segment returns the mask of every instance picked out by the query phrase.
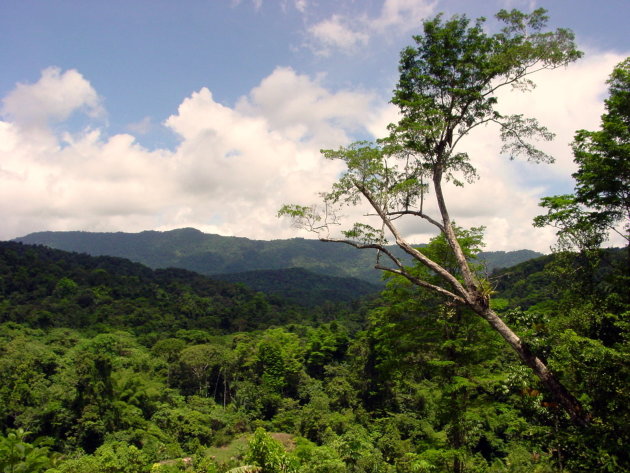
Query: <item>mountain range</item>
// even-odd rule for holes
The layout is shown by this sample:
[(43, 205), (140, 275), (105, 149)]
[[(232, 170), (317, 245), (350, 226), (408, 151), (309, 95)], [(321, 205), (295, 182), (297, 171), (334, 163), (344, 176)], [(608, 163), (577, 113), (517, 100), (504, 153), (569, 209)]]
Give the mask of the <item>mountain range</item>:
[[(307, 289), (311, 297), (324, 297), (355, 293), (359, 296), (378, 291), (382, 285), (381, 272), (374, 269), (377, 255), (376, 250), (359, 250), (350, 246), (300, 238), (267, 241), (207, 234), (192, 228), (183, 228), (169, 231), (145, 231), (137, 233), (97, 233), (78, 231), (53, 232), (49, 231), (33, 233), (14, 240), (26, 244), (41, 245), (56, 249), (88, 254), (94, 256), (113, 256), (126, 258), (153, 268), (182, 268), (219, 279), (242, 283), (254, 289), (291, 298), (308, 299), (304, 293)], [(490, 272), (498, 268), (508, 267), (542, 255), (530, 250), (482, 252), (479, 256)], [(405, 256), (397, 247), (391, 250), (404, 260)]]

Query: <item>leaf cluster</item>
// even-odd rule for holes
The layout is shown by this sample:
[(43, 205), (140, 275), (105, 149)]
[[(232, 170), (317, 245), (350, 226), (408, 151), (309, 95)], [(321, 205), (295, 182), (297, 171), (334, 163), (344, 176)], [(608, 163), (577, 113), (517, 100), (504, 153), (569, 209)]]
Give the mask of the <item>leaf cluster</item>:
[[(571, 175), (575, 180), (575, 190), (573, 194), (548, 197), (541, 199), (540, 206), (547, 209), (547, 214), (538, 217), (533, 221), (536, 226), (550, 225), (556, 227), (560, 243), (566, 248), (592, 249), (601, 246), (612, 229), (630, 243), (630, 158), (630, 57), (615, 67), (609, 78), (609, 96), (605, 101), (606, 112), (602, 115), (600, 129), (595, 131), (580, 130), (576, 132), (572, 146), (575, 162), (579, 169)], [(622, 230), (615, 228), (618, 223), (622, 224)]]

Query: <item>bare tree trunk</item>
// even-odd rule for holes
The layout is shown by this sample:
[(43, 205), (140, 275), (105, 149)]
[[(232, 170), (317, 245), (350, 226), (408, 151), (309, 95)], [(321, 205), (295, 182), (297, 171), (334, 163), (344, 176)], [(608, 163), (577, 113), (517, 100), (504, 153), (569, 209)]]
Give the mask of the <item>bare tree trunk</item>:
[(471, 271), (465, 256), (458, 241), (452, 225), (441, 186), (442, 174), (440, 170), (436, 169), (433, 176), (433, 180), (436, 198), (443, 224), (443, 232), (451, 248), (461, 270), (465, 285), (469, 291), (477, 288), (476, 279)]

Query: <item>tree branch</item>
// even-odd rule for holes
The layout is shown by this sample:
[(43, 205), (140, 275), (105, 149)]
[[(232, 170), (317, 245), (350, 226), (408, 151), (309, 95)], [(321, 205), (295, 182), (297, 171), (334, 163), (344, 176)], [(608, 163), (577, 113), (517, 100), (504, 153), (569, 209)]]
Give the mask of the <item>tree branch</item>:
[(420, 211), (408, 210), (403, 211), (387, 212), (386, 215), (391, 216), (398, 216), (411, 215), (419, 217), (424, 219), (428, 221), (437, 227), (443, 232), (444, 228), (442, 224), (436, 220)]
[[(364, 196), (377, 213), (394, 237), (398, 246), (411, 256), (436, 273), (451, 285), (459, 295), (465, 299), (469, 296), (463, 285), (449, 272), (444, 268), (414, 248), (402, 238), (397, 228), (392, 224), (391, 220), (382, 209), (365, 186), (357, 181), (354, 181), (354, 185)], [(459, 251), (461, 254), (461, 247)]]
[(394, 264), (400, 268), (404, 268), (403, 264), (401, 263), (399, 259), (395, 257), (391, 251), (384, 246), (376, 243), (364, 244), (358, 243), (354, 241), (345, 239), (325, 238), (320, 238), (320, 241), (326, 242), (343, 243), (354, 247), (358, 249), (376, 249), (383, 253), (387, 256), (392, 260)]
[[(476, 278), (473, 275), (453, 229), (443, 193), (441, 183), (442, 174), (440, 169), (436, 168), (433, 178), (434, 186), (434, 190), (439, 209), (443, 220), (444, 234), (451, 248), (462, 273), (467, 290), (477, 290)], [(467, 299), (470, 298), (470, 293), (464, 289), (461, 295)]]
[(463, 298), (439, 286), (434, 285), (423, 280), (415, 277), (411, 275), (403, 269), (395, 269), (376, 264), (375, 268), (381, 270), (393, 273), (404, 277), (414, 284), (419, 286), (433, 291), (450, 298), (459, 303), (463, 304), (467, 304), (466, 300)]

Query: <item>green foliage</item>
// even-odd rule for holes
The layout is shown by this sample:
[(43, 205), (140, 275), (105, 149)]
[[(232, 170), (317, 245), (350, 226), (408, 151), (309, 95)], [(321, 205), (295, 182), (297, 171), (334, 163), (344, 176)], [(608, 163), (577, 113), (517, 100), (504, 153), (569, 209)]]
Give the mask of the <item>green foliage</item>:
[(271, 437), (263, 428), (259, 428), (255, 432), (249, 444), (247, 453), (245, 458), (247, 462), (260, 467), (260, 473), (292, 473), (297, 472), (297, 467), (296, 463), (279, 442)]
[[(454, 232), (462, 250), (464, 256), (469, 263), (473, 271), (477, 273), (479, 278), (483, 278), (483, 266), (477, 259), (484, 245), (483, 238), (484, 227), (474, 227), (470, 229), (465, 229), (453, 224)], [(430, 240), (428, 245), (419, 249), (419, 251), (432, 260), (437, 262), (450, 273), (461, 279), (461, 270), (454, 253), (443, 233)], [(441, 279), (429, 274), (429, 270), (423, 265), (416, 264), (414, 271), (424, 273), (423, 278), (430, 280), (436, 284), (442, 284)]]
[(508, 455), (504, 459), (496, 460), (487, 472), (492, 473), (552, 473), (558, 471), (554, 466), (551, 455), (537, 452), (532, 452), (520, 446), (515, 446), (510, 451)]
[(577, 131), (573, 145), (575, 161), (579, 168), (573, 176), (576, 181), (576, 200), (594, 209), (596, 213), (590, 217), (600, 219), (611, 225), (619, 221), (627, 223), (630, 218), (630, 69), (630, 57), (615, 67), (608, 82), (610, 95), (605, 102), (606, 112), (602, 117), (601, 130), (593, 132), (584, 130)]
[[(222, 347), (208, 344), (188, 346), (182, 350), (179, 355), (179, 359), (181, 366), (184, 371), (181, 376), (185, 379), (192, 377), (196, 382), (197, 390), (197, 394), (204, 397), (208, 396), (209, 383), (213, 373), (220, 370), (225, 358)], [(189, 372), (193, 376), (188, 376)]]
[(305, 473), (346, 473), (348, 470), (345, 462), (340, 457), (338, 452), (330, 446), (326, 445), (319, 446), (305, 439), (301, 438), (297, 440), (297, 445), (294, 453), (299, 460), (301, 464), (299, 471)]
[(572, 175), (576, 182), (574, 194), (542, 198), (540, 205), (547, 209), (547, 214), (535, 219), (535, 226), (551, 225), (557, 228), (561, 244), (567, 247), (575, 246), (580, 249), (588, 249), (597, 248), (607, 237), (608, 231), (618, 223), (623, 223), (623, 229), (616, 232), (630, 242), (630, 164), (630, 57), (615, 67), (608, 81), (610, 96), (605, 102), (606, 112), (601, 118), (601, 129), (597, 131), (577, 130), (573, 144), (574, 162), (578, 165), (578, 170)]
[[(356, 255), (351, 249), (332, 247), (316, 240), (300, 239), (261, 241), (202, 233), (192, 228), (161, 232), (122, 233), (48, 232), (34, 233), (16, 240), (29, 245), (45, 245), (52, 248), (97, 256), (104, 255), (126, 258), (154, 268), (182, 268), (209, 276), (265, 270), (278, 270), (299, 267), (317, 275), (341, 277), (353, 277), (375, 284), (379, 284), (379, 277), (365, 267), (370, 259), (370, 255)], [(335, 264), (341, 259), (350, 265), (345, 269)], [(108, 275), (97, 273), (93, 277), (103, 279)]]
[[(281, 283), (288, 278), (298, 279), (293, 287), (313, 298), (321, 296), (336, 301), (350, 299), (350, 289), (341, 293), (339, 298), (320, 289), (313, 294), (306, 291), (308, 284), (324, 285), (326, 291), (335, 290), (336, 283), (352, 287), (351, 278), (382, 286), (379, 275), (371, 269), (372, 254), (366, 252), (358, 254), (350, 248), (328, 244), (315, 240), (297, 238), (286, 240), (260, 241), (206, 234), (193, 229), (181, 229), (163, 232), (119, 233), (110, 234), (83, 232), (44, 232), (34, 233), (16, 240), (31, 245), (43, 245), (61, 250), (83, 253), (95, 256), (106, 255), (126, 258), (154, 268), (181, 268), (235, 283), (241, 282), (254, 289), (268, 293), (277, 293), (278, 288), (272, 284), (275, 278)], [(117, 273), (112, 264), (107, 264), (101, 259), (103, 267), (91, 270), (90, 281), (97, 286), (112, 282), (110, 272)], [(97, 301), (106, 295), (91, 290)], [(301, 268), (309, 272), (296, 273), (291, 268)], [(363, 285), (357, 284), (358, 291), (363, 296)], [(290, 286), (282, 291), (283, 296), (290, 292)], [(54, 277), (60, 278), (68, 275), (60, 273)], [(500, 264), (505, 268), (512, 264)], [(316, 274), (324, 279), (316, 279)], [(341, 277), (341, 281), (331, 277)]]
[(582, 55), (575, 49), (571, 32), (562, 29), (552, 32), (543, 32), (547, 18), (544, 10), (538, 9), (527, 15), (515, 10), (509, 12), (502, 10), (496, 17), (506, 25), (498, 34), (488, 35), (483, 26), (483, 18), (473, 24), (464, 16), (457, 16), (445, 21), (439, 16), (424, 23), (424, 35), (414, 36), (416, 47), (408, 47), (401, 53), (400, 68), (401, 75), (392, 102), (399, 106), (404, 116), (396, 129), (401, 135), (405, 147), (422, 156), (425, 163), (431, 166), (446, 158), (442, 165), (447, 179), (456, 171), (462, 172), (465, 179), (474, 177), (475, 173), (466, 153), (451, 154), (445, 147), (453, 147), (458, 138), (480, 124), (493, 120), (501, 125), (502, 137), (506, 143), (505, 151), (513, 156), (523, 154), (534, 160), (549, 159), (522, 139), (538, 134), (548, 139), (548, 132), (534, 120), (505, 116), (496, 111), (497, 98), (494, 92), (503, 85), (510, 85), (526, 89), (533, 86), (527, 77), (532, 67), (552, 68), (567, 64)]
[(44, 471), (51, 463), (49, 456), (49, 451), (47, 447), (39, 447), (24, 440), (28, 433), (21, 429), (8, 432), (5, 438), (0, 435), (0, 471), (3, 473), (39, 473)]
[(85, 456), (63, 462), (58, 468), (46, 471), (49, 473), (144, 473), (148, 472), (147, 463), (147, 458), (143, 455), (142, 451), (135, 446), (120, 442), (108, 442), (97, 449), (93, 456)]
[[(544, 435), (546, 428), (529, 427), (518, 407), (522, 387), (513, 385), (506, 373), (518, 366), (516, 361), (505, 349), (490, 328), (469, 310), (446, 303), (438, 297), (416, 287), (402, 277), (391, 278), (382, 296), (380, 307), (372, 312), (369, 333), (373, 371), (368, 374), (374, 381), (370, 400), (373, 406), (388, 413), (400, 412), (405, 414), (395, 418), (383, 417), (381, 426), (383, 449), (401, 471), (484, 471), (494, 462), (508, 455), (513, 442), (529, 444), (528, 436)], [(443, 237), (437, 237), (421, 251), (448, 268), (452, 266), (450, 248)], [(457, 229), (464, 252), (473, 261), (481, 243), (479, 228), (468, 231)], [(428, 272), (421, 265), (409, 271)], [(425, 280), (432, 281), (435, 276), (424, 274)], [(417, 452), (410, 449), (410, 445), (417, 445)], [(526, 383), (533, 382), (527, 375)], [(457, 274), (456, 266), (451, 270)]]
[(557, 234), (560, 240), (560, 249), (570, 249), (575, 246), (580, 249), (591, 250), (600, 247), (606, 237), (607, 229), (600, 224), (594, 225), (592, 220), (574, 196), (570, 194), (541, 198), (540, 206), (548, 209), (547, 215), (537, 216), (534, 220), (534, 225), (540, 227), (551, 225), (558, 229)]
[[(344, 234), (392, 257), (400, 272), (390, 277), (385, 291), (358, 314), (329, 305), (309, 312), (249, 290), (176, 269), (154, 271), (116, 258), (95, 258), (10, 243), (0, 245), (0, 356), (0, 448), (0, 469), (13, 472), (84, 473), (263, 472), (345, 473), (619, 471), (629, 470), (628, 319), (627, 271), (616, 251), (587, 251), (546, 256), (487, 279), (481, 259), (483, 228), (461, 229), (445, 213), (439, 222), (423, 213), (423, 198), (431, 181), (438, 192), (442, 178), (460, 184), (476, 175), (468, 155), (452, 151), (460, 138), (482, 123), (498, 122), (507, 145), (504, 152), (537, 160), (548, 159), (525, 139), (551, 136), (538, 122), (519, 116), (502, 116), (497, 110), (496, 88), (509, 85), (528, 89), (530, 68), (555, 68), (580, 56), (568, 31), (544, 32), (545, 12), (536, 10), (530, 14), (502, 11), (497, 15), (506, 28), (491, 36), (481, 20), (435, 18), (424, 23), (424, 33), (401, 55), (401, 78), (393, 97), (404, 117), (387, 138), (374, 145), (361, 142), (324, 155), (345, 161), (349, 168), (327, 196), (325, 204), (353, 204), (366, 197), (386, 225), (406, 213), (436, 224), (441, 233), (424, 246), (403, 248), (424, 264), (411, 264), (384, 244), (383, 229), (359, 223)], [(515, 328), (527, 352), (538, 355), (569, 390), (578, 393), (589, 424), (576, 427), (490, 327), (471, 308), (464, 285), (485, 301), (497, 290), (500, 298), (491, 305)], [(200, 267), (212, 261), (238, 269), (245, 260), (261, 265), (272, 252), (245, 239), (230, 247), (223, 239), (187, 229), (169, 233), (187, 249), (180, 254)], [(611, 78), (610, 117), (622, 110), (625, 79), (623, 65)], [(138, 237), (132, 251), (148, 259), (165, 240), (154, 231)], [(327, 225), (311, 207), (292, 206), (281, 210), (308, 225)], [(209, 239), (226, 258), (211, 255), (201, 262), (191, 247), (208, 245)], [(582, 218), (566, 207), (580, 204), (577, 196), (557, 204), (567, 223)], [(593, 155), (599, 137), (583, 134), (582, 149)], [(293, 246), (276, 241), (276, 250), (300, 252), (294, 248), (317, 248), (299, 240)], [(26, 429), (45, 443), (25, 441)], [(344, 259), (332, 249), (332, 261)]]
[[(586, 423), (577, 400), (547, 368), (545, 363), (525, 347), (511, 329), (492, 311), (490, 299), (493, 290), (464, 252), (446, 202), (444, 187), (448, 182), (461, 186), (478, 178), (476, 168), (467, 153), (457, 149), (459, 143), (477, 127), (490, 123), (498, 125), (504, 145), (502, 151), (511, 158), (522, 156), (536, 162), (553, 160), (534, 145), (536, 140), (550, 140), (554, 136), (535, 119), (514, 115), (502, 115), (498, 108), (499, 89), (509, 86), (523, 90), (531, 89), (534, 85), (529, 78), (533, 73), (566, 65), (580, 57), (571, 32), (567, 30), (546, 31), (546, 10), (538, 9), (528, 14), (516, 10), (499, 12), (496, 17), (504, 26), (498, 33), (490, 34), (484, 27), (485, 18), (472, 23), (466, 16), (455, 16), (444, 22), (441, 15), (423, 22), (423, 34), (414, 36), (415, 45), (402, 50), (399, 68), (400, 78), (391, 101), (400, 109), (400, 120), (388, 126), (390, 135), (374, 143), (357, 142), (337, 150), (322, 150), (324, 157), (342, 161), (346, 169), (328, 192), (321, 194), (324, 204), (317, 214), (317, 208), (294, 205), (284, 206), (279, 215), (289, 215), (297, 226), (316, 233), (325, 241), (340, 242), (358, 249), (378, 249), (375, 268), (404, 277), (412, 284), (432, 291), (447, 299), (452, 306), (464, 305), (488, 323), (533, 371), (575, 421), (582, 424)], [(404, 231), (398, 220), (403, 217), (436, 227), (450, 253), (451, 261), (438, 254), (429, 256), (406, 240), (404, 234), (413, 233), (405, 223)], [(375, 217), (377, 223), (373, 225), (360, 221), (341, 231), (343, 238), (333, 236), (332, 226), (340, 223), (338, 216), (345, 205), (367, 207), (364, 217)], [(390, 235), (401, 250), (422, 266), (411, 267), (384, 245)], [(432, 184), (437, 212), (424, 209), (428, 183)]]
[(321, 306), (327, 302), (331, 304), (337, 304), (341, 302), (349, 303), (360, 298), (377, 294), (381, 287), (378, 285), (354, 278), (343, 278), (316, 274), (301, 268), (290, 268), (279, 270), (262, 270), (240, 273), (236, 273), (213, 276), (218, 279), (236, 283), (242, 283), (255, 290), (260, 291), (271, 296), (278, 296), (283, 299), (304, 307), (314, 307)]
[[(42, 437), (48, 447), (21, 439), (33, 453), (51, 473), (136, 471), (216, 473), (234, 468), (256, 471), (242, 435), (260, 426), (287, 434), (269, 434), (271, 439), (302, 436), (294, 450), (281, 446), (259, 433), (257, 456), (270, 467), (306, 472), (545, 471), (562, 466), (570, 471), (623, 471), (629, 462), (623, 446), (627, 443), (628, 404), (627, 393), (627, 303), (620, 271), (621, 251), (602, 252), (594, 263), (580, 255), (555, 255), (526, 263), (500, 277), (496, 288), (505, 304), (505, 315), (534, 350), (540, 352), (568, 385), (583, 394), (581, 400), (593, 420), (586, 431), (570, 425), (523, 367), (519, 366), (484, 322), (463, 308), (454, 306), (396, 276), (389, 279), (386, 291), (373, 302), (366, 331), (354, 332), (339, 321), (310, 326), (290, 325), (262, 331), (223, 335), (198, 329), (176, 330), (162, 336), (113, 331), (96, 324), (83, 331), (66, 328), (37, 329), (11, 322), (0, 325), (0, 428), (8, 439), (16, 427), (31, 431), (30, 438)], [(437, 237), (421, 250), (458, 274), (446, 239)], [(481, 229), (457, 229), (460, 241), (474, 268), (481, 245)], [(439, 282), (435, 275), (421, 267), (409, 269), (431, 281)], [(32, 305), (51, 297), (42, 292), (39, 300), (30, 295)], [(126, 302), (128, 310), (144, 301)], [(116, 271), (107, 276), (116, 287)], [(195, 305), (199, 300), (187, 297), (185, 303)], [(514, 304), (530, 301), (517, 311)]]
[(73, 254), (41, 247), (32, 247), (10, 242), (0, 242), (0, 294), (5, 305), (0, 313), (0, 322), (15, 321), (42, 328), (54, 327), (83, 328), (96, 324), (150, 334), (154, 332), (174, 335), (179, 329), (213, 331), (217, 333), (266, 328), (271, 325), (310, 319), (312, 314), (276, 297), (272, 300), (243, 286), (214, 280), (184, 270), (174, 269), (153, 271), (143, 266), (122, 259), (107, 257), (91, 257), (84, 254)]
[(335, 322), (328, 324), (324, 324), (316, 329), (310, 331), (305, 363), (309, 373), (319, 375), (323, 374), (325, 366), (337, 361), (342, 360), (348, 347), (349, 339), (348, 334), (344, 327)]
[(177, 407), (167, 406), (163, 406), (151, 417), (151, 421), (162, 430), (165, 436), (180, 445), (187, 451), (195, 451), (202, 445), (209, 445), (213, 437), (213, 432), (211, 427), (212, 421), (209, 415), (186, 405)]
[(497, 291), (509, 301), (510, 308), (521, 304), (522, 309), (509, 309), (504, 315), (518, 330), (531, 349), (545, 357), (554, 371), (581, 396), (580, 400), (589, 413), (590, 421), (588, 428), (578, 430), (573, 427), (564, 425), (562, 419), (557, 417), (556, 407), (553, 402), (542, 400), (547, 412), (535, 409), (531, 412), (540, 418), (547, 418), (556, 424), (551, 441), (557, 446), (554, 460), (564, 465), (571, 471), (622, 471), (629, 462), (627, 452), (620, 446), (628, 442), (626, 426), (629, 414), (626, 386), (630, 375), (627, 370), (627, 322), (628, 312), (627, 281), (624, 251), (610, 249), (577, 253), (558, 253), (511, 268), (505, 275), (497, 274), (499, 281)]

